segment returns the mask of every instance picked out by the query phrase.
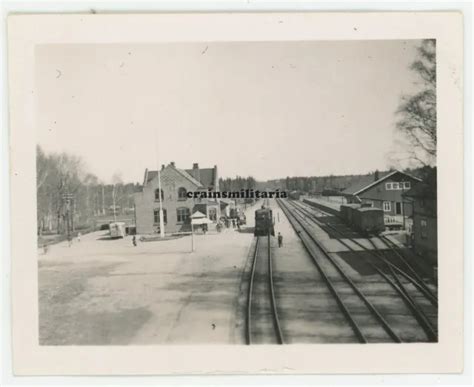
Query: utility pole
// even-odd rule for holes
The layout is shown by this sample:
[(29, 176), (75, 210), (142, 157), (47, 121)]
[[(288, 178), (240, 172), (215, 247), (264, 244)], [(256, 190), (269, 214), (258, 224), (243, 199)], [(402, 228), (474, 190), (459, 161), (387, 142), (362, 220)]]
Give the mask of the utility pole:
[(114, 224), (116, 221), (116, 213), (115, 196), (115, 184), (113, 184), (112, 196), (113, 202), (113, 208)]
[(74, 195), (66, 192), (66, 193), (62, 195), (62, 199), (66, 206), (66, 217), (65, 215), (66, 221), (66, 232), (68, 239), (69, 239), (71, 235), (71, 231), (75, 231), (73, 229), (74, 226), (73, 221), (71, 218), (71, 203), (74, 199)]
[(104, 190), (104, 186), (102, 183), (102, 215), (105, 215), (105, 197)]

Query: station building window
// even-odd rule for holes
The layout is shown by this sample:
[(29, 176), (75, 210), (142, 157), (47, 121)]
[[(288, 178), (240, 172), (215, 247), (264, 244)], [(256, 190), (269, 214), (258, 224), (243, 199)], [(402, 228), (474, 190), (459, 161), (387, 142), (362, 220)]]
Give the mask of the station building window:
[(389, 182), (385, 184), (386, 190), (397, 190), (410, 189), (411, 187), (411, 183), (409, 182)]
[[(155, 201), (160, 201), (160, 191), (161, 190), (157, 189), (155, 191)], [(161, 201), (164, 201), (164, 194), (162, 189), (161, 192)]]
[(177, 223), (185, 223), (189, 221), (190, 217), (190, 212), (189, 208), (185, 207), (182, 207), (177, 209)]
[(187, 191), (184, 187), (180, 187), (178, 190), (178, 200), (186, 200), (187, 198)]
[[(159, 209), (154, 209), (154, 224), (158, 225), (160, 224), (159, 215)], [(167, 213), (166, 209), (162, 209), (163, 213), (163, 223), (166, 224), (167, 224)]]
[(383, 204), (383, 210), (386, 212), (390, 212), (391, 210), (391, 202), (389, 201), (384, 201)]

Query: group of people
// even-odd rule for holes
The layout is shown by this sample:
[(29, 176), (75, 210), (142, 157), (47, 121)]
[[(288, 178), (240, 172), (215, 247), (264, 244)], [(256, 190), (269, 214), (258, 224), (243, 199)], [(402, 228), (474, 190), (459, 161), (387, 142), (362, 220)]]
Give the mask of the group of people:
[(233, 229), (237, 228), (240, 232), (240, 227), (242, 223), (240, 219), (238, 218), (233, 218), (223, 217), (218, 222), (216, 226), (216, 230), (219, 232), (222, 231), (223, 227), (229, 228), (232, 227)]

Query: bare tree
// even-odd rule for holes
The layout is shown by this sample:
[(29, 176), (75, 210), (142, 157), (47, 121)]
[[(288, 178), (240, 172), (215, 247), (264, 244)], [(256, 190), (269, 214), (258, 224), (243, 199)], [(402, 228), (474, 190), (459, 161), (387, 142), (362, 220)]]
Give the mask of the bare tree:
[(401, 103), (397, 112), (400, 118), (396, 125), (397, 129), (404, 135), (410, 145), (409, 156), (423, 165), (435, 164), (436, 158), (437, 132), (436, 93), (436, 40), (428, 39), (422, 42), (417, 50), (418, 56), (411, 66), (411, 69), (416, 72), (421, 81), (420, 85), (420, 89), (416, 94), (409, 96), (403, 96)]

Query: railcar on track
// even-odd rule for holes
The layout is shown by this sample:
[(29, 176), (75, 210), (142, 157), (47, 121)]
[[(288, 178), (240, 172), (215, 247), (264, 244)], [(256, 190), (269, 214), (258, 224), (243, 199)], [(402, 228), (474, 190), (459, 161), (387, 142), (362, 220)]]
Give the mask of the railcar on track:
[(361, 232), (367, 234), (378, 234), (385, 230), (384, 214), (382, 209), (370, 207), (362, 207), (356, 204), (348, 204), (340, 206), (340, 214), (346, 223)]
[(254, 236), (263, 236), (270, 235), (275, 236), (274, 228), (274, 224), (272, 212), (271, 208), (262, 208), (255, 211), (255, 225)]

